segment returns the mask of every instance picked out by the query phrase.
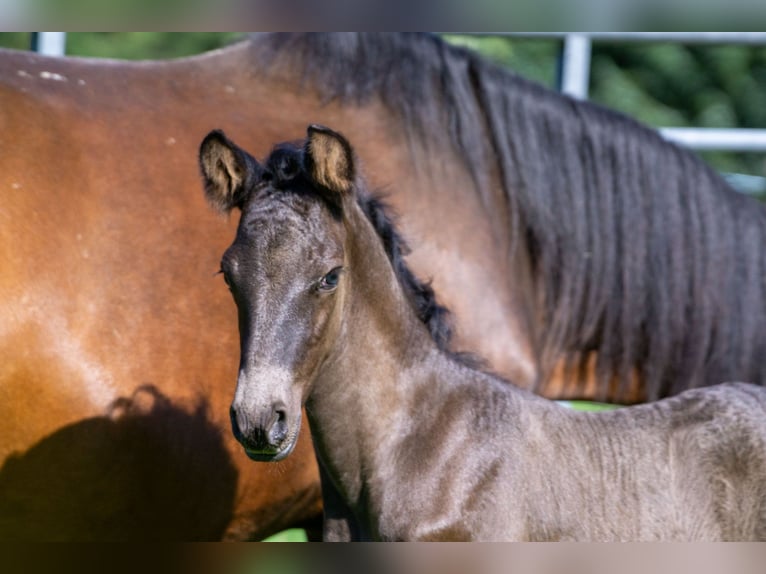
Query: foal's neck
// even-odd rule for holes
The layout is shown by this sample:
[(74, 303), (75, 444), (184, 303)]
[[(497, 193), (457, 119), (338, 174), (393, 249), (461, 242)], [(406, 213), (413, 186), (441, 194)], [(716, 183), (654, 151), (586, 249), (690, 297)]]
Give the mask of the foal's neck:
[[(371, 477), (361, 475), (363, 469), (374, 469), (380, 462), (376, 458), (389, 447), (400, 429), (407, 427), (405, 419), (414, 415), (412, 408), (420, 408), (418, 394), (423, 389), (434, 386), (439, 365), (449, 361), (433, 340), (427, 328), (418, 317), (393, 268), (374, 229), (361, 210), (355, 209), (347, 214), (350, 240), (347, 249), (346, 291), (343, 295), (343, 323), (331, 354), (318, 376), (306, 404), (315, 444), (320, 458), (347, 480), (344, 494), (355, 500), (363, 483)], [(351, 468), (357, 469), (360, 473), (354, 477)]]
[[(411, 367), (440, 352), (427, 327), (419, 318), (392, 265), (374, 228), (362, 211), (355, 206), (346, 216), (350, 239), (346, 249), (347, 290), (344, 294), (342, 326), (331, 357), (322, 373), (325, 377), (331, 373), (347, 383), (341, 385), (333, 384), (333, 390), (342, 385), (344, 391), (353, 387), (363, 388), (365, 398), (378, 391), (385, 393), (388, 387), (402, 388), (396, 381), (404, 376), (411, 378)], [(324, 395), (325, 389), (319, 389)]]

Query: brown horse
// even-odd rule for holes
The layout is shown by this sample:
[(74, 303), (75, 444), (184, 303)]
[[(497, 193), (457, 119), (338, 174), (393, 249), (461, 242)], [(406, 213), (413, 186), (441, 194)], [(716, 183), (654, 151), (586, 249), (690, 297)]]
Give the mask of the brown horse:
[[(325, 121), (356, 135), (374, 134), (361, 149), (379, 185), (386, 187), (393, 165), (410, 165), (406, 192), (392, 199), (403, 213), (413, 214), (411, 234), (432, 240), (411, 258), (425, 274), (455, 282), (454, 303), (466, 315), (485, 322), (461, 326), (462, 339), (479, 343), (488, 324), (497, 337), (478, 347), (521, 380), (532, 383), (535, 369), (515, 340), (518, 318), (510, 309), (519, 290), (506, 255), (507, 230), (495, 229), (462, 161), (443, 162), (441, 143), (418, 161), (410, 160), (406, 123), (396, 119), (378, 97), (356, 105), (334, 101), (319, 87), (301, 85), (302, 69), (275, 65), (269, 75), (264, 60), (276, 38), (265, 38), (183, 61), (135, 63), (46, 57), (11, 51), (0, 52), (0, 180), (4, 201), (0, 213), (0, 437), (0, 539), (177, 539), (258, 538), (321, 516), (319, 480), (310, 443), (302, 441), (295, 456), (278, 468), (253, 463), (242, 454), (229, 430), (228, 410), (236, 374), (236, 322), (232, 307), (212, 279), (232, 225), (211, 219), (203, 199), (189, 192), (200, 185), (195, 158), (200, 136), (219, 124), (229, 126), (252, 148), (265, 152), (278, 135), (301, 135), (308, 121)], [(446, 190), (432, 184), (431, 171), (449, 178), (456, 186)], [(148, 439), (157, 446), (149, 453), (144, 448)]]
[(304, 146), (281, 145), (261, 165), (217, 130), (204, 139), (200, 154), (208, 198), (221, 211), (242, 210), (235, 240), (222, 257), (221, 268), (238, 310), (241, 345), (239, 375), (231, 411), (235, 435), (251, 458), (261, 461), (285, 460), (298, 442), (304, 404), (321, 472), (326, 512), (326, 540), (579, 540), (602, 541), (673, 540), (766, 540), (766, 388), (742, 383), (690, 390), (664, 401), (603, 413), (574, 412), (470, 366), (443, 348), (425, 308), (434, 307), (433, 293), (415, 278), (400, 258), (401, 242), (383, 207), (368, 193), (349, 142), (339, 134), (321, 126), (311, 126)]
[[(477, 352), (503, 375), (552, 397), (638, 400), (725, 378), (763, 380), (763, 292), (762, 209), (729, 191), (698, 159), (623, 117), (539, 88), (431, 35), (263, 35), (220, 51), (178, 61), (137, 63), (45, 57), (10, 51), (0, 51), (0, 187), (3, 191), (0, 228), (0, 538), (125, 539), (257, 538), (320, 515), (317, 467), (307, 441), (277, 468), (250, 462), (231, 436), (227, 414), (236, 373), (236, 318), (212, 276), (233, 224), (212, 219), (198, 189), (197, 145), (202, 134), (221, 125), (255, 153), (266, 153), (273, 141), (302, 136), (308, 122), (335, 126), (353, 139), (372, 185), (385, 190), (415, 248), (406, 260), (455, 312), (455, 348)], [(581, 376), (547, 378), (569, 364), (583, 367)], [(624, 390), (620, 383), (629, 379), (647, 385)], [(188, 477), (189, 490), (179, 487), (178, 475)]]

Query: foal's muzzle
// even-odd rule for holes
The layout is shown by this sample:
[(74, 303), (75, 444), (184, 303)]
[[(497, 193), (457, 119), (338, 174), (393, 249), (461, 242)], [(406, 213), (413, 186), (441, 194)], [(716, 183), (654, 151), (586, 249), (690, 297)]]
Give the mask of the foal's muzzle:
[(300, 423), (299, 419), (294, 432), (290, 432), (286, 406), (282, 402), (274, 404), (258, 414), (244, 412), (232, 405), (230, 412), (233, 434), (243, 447), (248, 457), (256, 461), (275, 462), (283, 459), (291, 453), (297, 440), (297, 428)]

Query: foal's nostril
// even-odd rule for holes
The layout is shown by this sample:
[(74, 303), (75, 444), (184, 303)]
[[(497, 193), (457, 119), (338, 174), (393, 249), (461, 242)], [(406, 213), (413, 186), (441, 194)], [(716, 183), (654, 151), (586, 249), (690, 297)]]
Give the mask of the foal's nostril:
[(232, 405), (229, 412), (234, 436), (245, 448), (255, 451), (266, 451), (279, 449), (288, 436), (287, 410), (284, 403), (279, 402), (261, 412), (261, 418), (254, 421), (247, 417), (247, 411), (239, 411)]
[(287, 423), (287, 415), (286, 408), (282, 405), (274, 407), (272, 421), (273, 421), (269, 429), (268, 434), (269, 442), (273, 445), (277, 445), (284, 441), (288, 434)]

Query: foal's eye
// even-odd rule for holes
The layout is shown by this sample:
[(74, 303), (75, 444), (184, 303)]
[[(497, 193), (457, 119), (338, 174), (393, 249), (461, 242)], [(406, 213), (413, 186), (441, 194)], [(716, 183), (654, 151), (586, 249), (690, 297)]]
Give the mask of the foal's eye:
[(342, 267), (336, 267), (324, 276), (320, 281), (318, 285), (318, 290), (325, 292), (329, 292), (335, 290), (338, 286), (340, 275), (342, 271)]
[(220, 269), (217, 273), (217, 274), (222, 275), (224, 281), (228, 288), (231, 290), (231, 282), (228, 275), (222, 270), (224, 269)]

